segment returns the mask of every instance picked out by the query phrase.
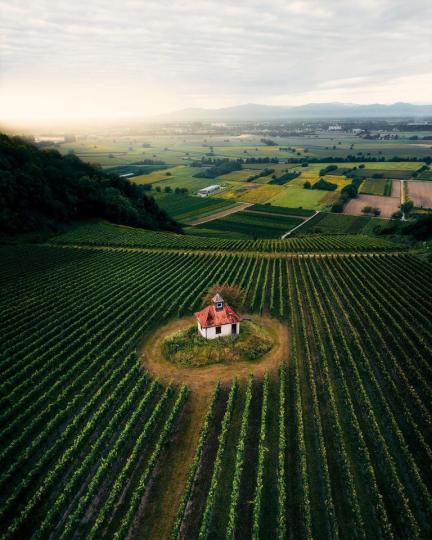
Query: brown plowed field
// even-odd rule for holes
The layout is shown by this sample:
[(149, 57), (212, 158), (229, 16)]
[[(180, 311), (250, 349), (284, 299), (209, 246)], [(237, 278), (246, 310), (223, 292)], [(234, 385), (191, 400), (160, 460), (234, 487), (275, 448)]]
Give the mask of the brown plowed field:
[(421, 208), (432, 208), (432, 181), (408, 181), (408, 194), (409, 198), (413, 201), (415, 206)]
[(350, 215), (363, 215), (362, 210), (365, 206), (369, 206), (379, 208), (381, 211), (380, 217), (390, 218), (393, 214), (399, 210), (400, 201), (399, 197), (392, 197), (368, 195), (359, 194), (358, 197), (349, 201), (345, 208), (344, 213)]

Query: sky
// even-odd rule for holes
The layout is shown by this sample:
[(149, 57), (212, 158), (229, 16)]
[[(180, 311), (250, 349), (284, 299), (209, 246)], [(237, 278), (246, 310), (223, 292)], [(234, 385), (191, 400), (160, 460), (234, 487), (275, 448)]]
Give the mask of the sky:
[(265, 0), (66, 0), (0, 0), (0, 120), (29, 122), (44, 119), (89, 119), (144, 118), (188, 107), (214, 108), (249, 103), (296, 105), (314, 102), (389, 103), (400, 101), (423, 104), (432, 102), (432, 2), (428, 0)]

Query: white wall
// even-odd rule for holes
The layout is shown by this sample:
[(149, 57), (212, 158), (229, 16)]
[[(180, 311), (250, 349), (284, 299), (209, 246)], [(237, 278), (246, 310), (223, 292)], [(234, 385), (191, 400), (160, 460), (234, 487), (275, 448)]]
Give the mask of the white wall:
[[(198, 321), (198, 330), (202, 336), (208, 339), (213, 339), (219, 337), (227, 336), (232, 334), (231, 324), (226, 324), (221, 326), (221, 333), (216, 335), (216, 327), (211, 327), (206, 329), (201, 327)], [(240, 331), (240, 323), (237, 323), (237, 335)]]

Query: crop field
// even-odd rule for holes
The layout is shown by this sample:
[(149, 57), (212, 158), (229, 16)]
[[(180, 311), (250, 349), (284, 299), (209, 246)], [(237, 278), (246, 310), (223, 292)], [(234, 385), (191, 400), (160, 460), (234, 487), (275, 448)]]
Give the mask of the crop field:
[(295, 208), (279, 207), (268, 204), (262, 205), (255, 204), (249, 207), (249, 211), (266, 213), (287, 215), (303, 217), (305, 218), (311, 216), (315, 213), (313, 211), (299, 208)]
[(279, 238), (284, 234), (304, 221), (300, 218), (294, 217), (251, 212), (246, 210), (215, 220), (197, 226), (205, 228), (209, 227), (224, 232), (235, 232), (240, 234), (244, 237), (255, 238)]
[[(104, 222), (79, 226), (50, 240), (53, 245), (100, 246), (111, 246), (116, 248), (133, 249), (161, 249), (211, 251), (233, 251), (271, 253), (279, 252), (292, 253), (329, 251), (333, 252), (390, 251), (399, 251), (405, 249), (400, 245), (379, 237), (363, 236), (326, 235), (313, 237), (298, 237), (281, 240), (235, 240), (215, 238), (202, 238), (194, 235), (190, 236), (171, 233), (153, 232), (114, 225)], [(207, 222), (204, 226), (204, 230), (211, 229), (213, 222)]]
[(360, 192), (365, 194), (386, 196), (390, 196), (392, 192), (392, 180), (384, 179), (366, 179), (361, 185)]
[(381, 209), (381, 217), (390, 218), (393, 214), (399, 210), (400, 203), (400, 199), (396, 197), (386, 197), (374, 195), (360, 194), (355, 198), (350, 200), (345, 207), (344, 213), (350, 215), (362, 215), (362, 211), (365, 206), (375, 207)]
[[(360, 176), (368, 178), (374, 178), (379, 179), (379, 177), (390, 179), (409, 179), (412, 177), (413, 171), (409, 169), (391, 169), (393, 163), (387, 164), (387, 168), (375, 168), (375, 163), (370, 163), (367, 168), (357, 169), (356, 171), (352, 171), (352, 174), (356, 176)], [(335, 174), (344, 174), (345, 167), (342, 164), (340, 171), (334, 171)]]
[[(279, 194), (283, 193), (285, 190), (285, 188), (281, 186), (264, 184), (256, 186), (256, 185), (252, 183), (247, 183), (248, 188), (242, 187), (235, 192), (234, 192), (234, 196), (241, 202), (246, 202), (256, 204), (262, 204), (270, 201)], [(230, 199), (230, 193), (233, 193), (233, 192), (227, 192), (226, 197)]]
[(160, 193), (152, 193), (159, 206), (175, 219), (181, 222), (190, 220), (207, 214), (212, 213), (229, 208), (235, 203), (222, 199), (205, 197), (206, 198), (194, 197), (184, 194)]
[(312, 210), (320, 210), (325, 208), (330, 203), (326, 203), (326, 199), (329, 194), (337, 197), (336, 193), (331, 193), (319, 190), (305, 189), (302, 187), (295, 187), (291, 186), (286, 188), (270, 200), (272, 205), (284, 207), (299, 207)]
[(314, 233), (323, 234), (362, 234), (373, 231), (376, 228), (382, 227), (389, 222), (383, 219), (364, 216), (353, 216), (341, 214), (323, 213), (319, 213), (298, 230), (298, 234)]
[(211, 179), (199, 178), (195, 178), (194, 175), (204, 170), (203, 168), (199, 168), (183, 166), (178, 166), (172, 168), (160, 171), (156, 171), (147, 175), (132, 178), (132, 182), (146, 184), (152, 183), (153, 189), (159, 186), (162, 190), (167, 186), (171, 187), (173, 190), (177, 188), (185, 188), (195, 194), (197, 191), (214, 183)]
[(413, 201), (415, 206), (421, 208), (432, 208), (432, 182), (426, 181), (409, 181), (408, 184), (408, 194), (409, 198)]
[[(397, 141), (363, 140), (350, 134), (324, 133), (318, 136), (286, 137), (276, 137), (277, 146), (264, 146), (259, 136), (248, 134), (230, 137), (215, 135), (159, 135), (121, 136), (116, 137), (106, 136), (82, 136), (75, 142), (61, 144), (57, 148), (63, 153), (74, 152), (85, 161), (100, 164), (105, 167), (129, 164), (145, 159), (163, 160), (169, 165), (187, 165), (192, 159), (199, 159), (212, 148), (214, 157), (221, 158), (274, 157), (280, 159), (295, 157), (310, 156), (318, 158), (331, 155), (337, 158), (345, 158), (353, 153), (352, 143), (355, 147), (355, 153), (362, 152), (366, 162), (370, 159), (390, 159), (396, 155), (409, 158), (414, 157), (422, 158), (431, 154), (430, 144), (424, 144), (408, 140), (409, 134)], [(392, 163), (390, 168), (396, 170), (416, 170), (418, 164), (402, 162)], [(389, 168), (388, 164), (374, 163), (373, 169)], [(358, 166), (358, 162), (347, 166)], [(256, 168), (251, 163), (250, 169)], [(295, 150), (287, 150), (288, 147)]]
[[(141, 234), (148, 251), (98, 249), (97, 228), (89, 236), (82, 227), (57, 238), (60, 243), (82, 244), (82, 248), (46, 246), (2, 247), (0, 268), (1, 298), (1, 464), (0, 533), (4, 539), (31, 538), (275, 538), (428, 538), (432, 533), (430, 406), (432, 331), (432, 271), (429, 264), (407, 253), (349, 254), (354, 245), (371, 250), (387, 249), (391, 243), (359, 235), (292, 239), (291, 244), (280, 241), (222, 241), (218, 253), (191, 252), (187, 241), (173, 250), (154, 249), (158, 244), (168, 248), (170, 235), (117, 228), (125, 245), (134, 245), (134, 234)], [(247, 312), (270, 314), (289, 329), (289, 351), (280, 367), (264, 376), (217, 385), (212, 395), (200, 396), (178, 382), (169, 385), (140, 370), (136, 349), (149, 330), (164, 321), (195, 312), (206, 289), (215, 282), (235, 283), (249, 291)], [(306, 252), (321, 245), (321, 257), (284, 256), (288, 245)], [(272, 245), (272, 255), (242, 254), (246, 247)], [(190, 425), (194, 418), (198, 428), (191, 437)], [(217, 240), (205, 239), (208, 246)]]

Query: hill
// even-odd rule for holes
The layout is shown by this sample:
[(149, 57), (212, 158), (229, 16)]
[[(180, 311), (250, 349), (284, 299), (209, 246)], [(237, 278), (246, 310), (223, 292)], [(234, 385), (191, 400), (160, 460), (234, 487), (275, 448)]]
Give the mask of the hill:
[(12, 138), (0, 134), (0, 231), (10, 235), (47, 229), (57, 229), (60, 224), (83, 218), (104, 218), (115, 223), (154, 230), (165, 230), (180, 231), (180, 226), (161, 209), (152, 198), (145, 195), (143, 188), (115, 175), (108, 174), (96, 167), (82, 161), (73, 154), (63, 156), (55, 150), (48, 149), (42, 150), (20, 138)]
[(381, 104), (370, 104), (366, 105), (337, 103), (313, 103), (299, 106), (276, 106), (256, 104), (245, 104), (237, 106), (214, 109), (196, 108), (183, 109), (164, 116), (164, 120), (183, 121), (197, 121), (201, 120), (214, 121), (244, 121), (299, 118), (364, 118), (432, 116), (432, 105), (415, 105), (407, 103), (396, 103), (387, 105)]

